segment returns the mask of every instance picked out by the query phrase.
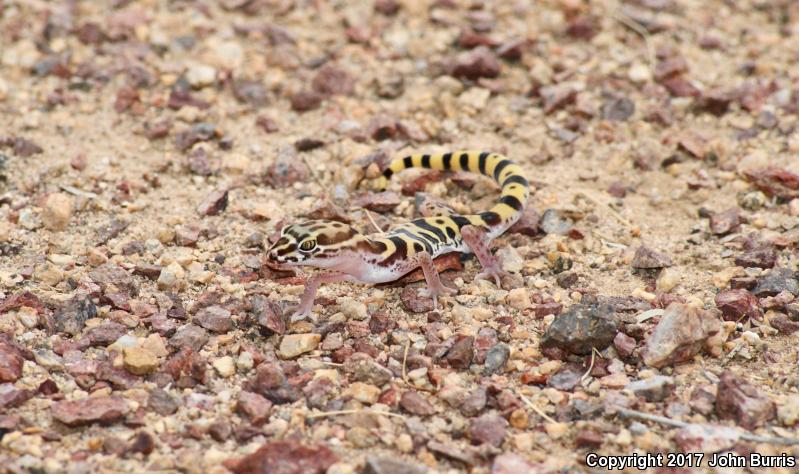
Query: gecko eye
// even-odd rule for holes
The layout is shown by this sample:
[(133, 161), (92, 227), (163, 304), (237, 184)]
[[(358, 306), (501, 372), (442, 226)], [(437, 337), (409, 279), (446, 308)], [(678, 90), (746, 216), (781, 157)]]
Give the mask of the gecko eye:
[(301, 243), (299, 247), (302, 251), (308, 252), (312, 250), (316, 247), (317, 243), (316, 240), (310, 239), (312, 240), (306, 240)]

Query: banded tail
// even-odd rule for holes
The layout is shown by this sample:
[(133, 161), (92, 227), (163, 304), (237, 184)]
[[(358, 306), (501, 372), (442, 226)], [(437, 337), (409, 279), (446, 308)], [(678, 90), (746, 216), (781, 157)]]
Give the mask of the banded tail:
[[(529, 196), (529, 185), (519, 166), (505, 156), (495, 153), (471, 150), (435, 154), (416, 154), (394, 159), (384, 171), (378, 182), (379, 189), (385, 189), (391, 177), (396, 173), (408, 168), (426, 168), (440, 170), (466, 171), (481, 174), (494, 179), (501, 186), (501, 195), (498, 203), (488, 211), (469, 217), (473, 224), (482, 224), (491, 228), (501, 226), (503, 231), (509, 227), (519, 219)], [(479, 218), (482, 222), (474, 222)]]

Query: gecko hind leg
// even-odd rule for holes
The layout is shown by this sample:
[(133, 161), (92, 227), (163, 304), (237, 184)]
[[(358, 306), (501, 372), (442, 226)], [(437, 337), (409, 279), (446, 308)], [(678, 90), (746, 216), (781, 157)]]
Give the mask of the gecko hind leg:
[(421, 252), (410, 257), (408, 264), (408, 270), (421, 267), (427, 284), (427, 288), (421, 290), (420, 294), (425, 297), (431, 297), (433, 301), (434, 311), (438, 309), (438, 297), (442, 295), (452, 295), (457, 294), (457, 290), (446, 286), (442, 282), (433, 262), (431, 255), (427, 252)]
[(471, 225), (468, 225), (461, 228), (461, 234), (465, 242), (475, 255), (483, 268), (483, 270), (476, 275), (475, 279), (493, 279), (497, 287), (501, 288), (502, 277), (506, 277), (511, 274), (501, 268), (501, 264), (498, 258), (490, 252), (489, 241), (485, 230), (479, 227)]
[(299, 305), (295, 310), (290, 317), (291, 322), (299, 321), (309, 316), (313, 307), (315, 296), (322, 283), (332, 283), (344, 281), (354, 281), (351, 276), (343, 273), (333, 272), (315, 275), (307, 280)]

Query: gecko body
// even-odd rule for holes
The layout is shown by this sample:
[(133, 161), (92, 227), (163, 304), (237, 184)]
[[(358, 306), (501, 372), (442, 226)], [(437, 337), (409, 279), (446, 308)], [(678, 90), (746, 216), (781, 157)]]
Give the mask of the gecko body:
[(293, 319), (309, 315), (312, 308), (315, 294), (321, 284), (343, 281), (349, 281), (373, 284), (394, 281), (418, 267), (422, 269), (427, 283), (426, 293), (433, 298), (435, 307), (439, 295), (452, 294), (457, 291), (443, 285), (433, 264), (433, 258), (451, 252), (474, 253), (483, 267), (477, 278), (492, 278), (499, 287), (502, 272), (498, 261), (490, 251), (490, 241), (503, 233), (520, 218), (529, 195), (529, 185), (519, 166), (504, 156), (494, 153), (475, 151), (460, 151), (440, 154), (415, 154), (393, 160), (380, 177), (379, 188), (384, 189), (393, 175), (407, 168), (421, 168), (470, 171), (493, 178), (501, 187), (500, 201), (488, 211), (467, 215), (450, 214), (416, 219), (393, 228), (383, 233), (366, 235), (341, 222), (322, 220), (312, 220), (284, 227), (279, 238), (267, 252), (267, 263), (276, 268), (307, 266), (330, 270), (309, 279)]

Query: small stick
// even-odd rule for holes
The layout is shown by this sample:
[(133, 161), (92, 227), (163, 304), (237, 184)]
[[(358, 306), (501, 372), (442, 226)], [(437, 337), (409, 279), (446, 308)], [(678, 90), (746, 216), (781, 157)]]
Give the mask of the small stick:
[[(619, 408), (618, 412), (622, 417), (631, 418), (649, 421), (672, 427), (683, 428), (697, 424), (688, 423), (661, 416), (651, 414), (631, 409)], [(799, 439), (764, 436), (754, 434), (741, 430), (740, 439), (747, 441), (775, 444), (792, 445), (799, 445)]]
[(406, 418), (406, 416), (401, 414), (390, 412), (385, 411), (369, 410), (340, 410), (324, 412), (314, 414), (310, 414), (305, 417), (307, 419), (312, 419), (343, 415), (358, 414), (379, 415), (392, 416), (400, 418)]
[(643, 39), (647, 52), (648, 60), (652, 76), (651, 81), (654, 77), (654, 72), (656, 68), (655, 53), (651, 40), (650, 35), (644, 27), (628, 16), (620, 12), (612, 14), (613, 18), (640, 35)]
[(580, 381), (582, 381), (586, 379), (594, 368), (595, 359), (595, 355), (599, 355), (599, 357), (603, 357), (602, 356), (595, 347), (592, 347), (590, 365), (587, 371), (581, 376)]
[(376, 228), (379, 233), (385, 232), (381, 229), (373, 218), (369, 210), (364, 208), (364, 210), (366, 214), (372, 225)]
[[(608, 204), (606, 204), (607, 211), (615, 218), (621, 223), (627, 227), (631, 230), (637, 229), (635, 225), (625, 218)], [(586, 199), (596, 206), (601, 208), (601, 203), (594, 198), (583, 192), (579, 192), (575, 195), (578, 197), (582, 197)]]
[(589, 367), (587, 371), (581, 376), (580, 381), (582, 381), (586, 378), (587, 378), (590, 373), (593, 369), (595, 361), (595, 348), (592, 347), (591, 358)]
[(534, 411), (540, 416), (550, 423), (558, 423), (550, 417), (534, 404), (526, 397), (523, 394), (519, 393), (520, 397), (527, 406)]

